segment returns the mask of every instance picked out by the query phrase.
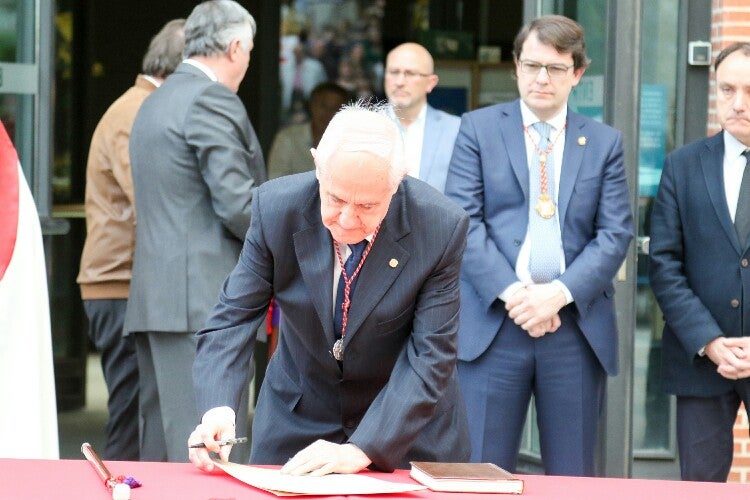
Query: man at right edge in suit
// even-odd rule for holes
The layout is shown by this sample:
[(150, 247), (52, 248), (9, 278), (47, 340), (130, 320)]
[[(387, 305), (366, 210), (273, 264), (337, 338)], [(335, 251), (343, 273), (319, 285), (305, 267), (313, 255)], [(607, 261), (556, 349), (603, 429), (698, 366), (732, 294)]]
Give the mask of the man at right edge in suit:
[(666, 392), (677, 395), (677, 437), (682, 480), (723, 482), (727, 480), (733, 457), (733, 427), (740, 404), (744, 402), (746, 411), (750, 404), (750, 251), (748, 236), (750, 229), (750, 98), (750, 42), (732, 44), (720, 52), (715, 61), (716, 114), (723, 130), (714, 136), (693, 142), (674, 151), (666, 158), (652, 214), (650, 250), (650, 282), (665, 319), (662, 342), (663, 382)]
[(567, 107), (568, 95), (581, 78), (588, 63), (582, 26), (564, 16), (543, 16), (522, 27), (514, 42), (515, 75), (521, 99), (472, 111), (463, 116), (449, 170), (445, 192), (467, 211), (471, 220), (462, 267), (458, 364), (459, 380), (471, 421), (472, 461), (488, 461), (514, 472), (530, 398), (534, 394), (543, 465), (546, 474), (594, 476), (597, 433), (607, 374), (616, 374), (618, 354), (612, 280), (623, 261), (633, 230), (620, 132), (574, 112)]

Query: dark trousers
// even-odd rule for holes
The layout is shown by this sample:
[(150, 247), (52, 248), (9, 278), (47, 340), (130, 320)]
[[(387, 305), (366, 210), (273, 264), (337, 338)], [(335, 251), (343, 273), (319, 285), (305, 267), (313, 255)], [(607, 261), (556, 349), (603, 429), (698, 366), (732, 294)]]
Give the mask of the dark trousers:
[(733, 428), (740, 405), (743, 401), (747, 412), (750, 407), (750, 379), (743, 379), (735, 382), (733, 391), (719, 396), (707, 397), (677, 396), (677, 433), (681, 475), (682, 480), (721, 482), (726, 482), (732, 464), (734, 448), (734, 439)]
[(606, 379), (606, 375), (586, 340), (564, 308), (561, 312), (562, 325), (559, 330), (537, 339), (532, 338), (509, 318), (505, 320), (499, 332), (486, 352), (474, 362), (458, 362), (458, 374), (469, 418), (472, 447), (472, 462), (492, 462), (510, 471), (515, 471), (525, 421), (531, 396), (535, 397), (542, 459), (546, 474), (557, 475), (593, 476), (595, 472), (595, 456), (598, 426)]
[(106, 427), (107, 442), (101, 458), (108, 460), (139, 460), (138, 431), (138, 392), (139, 384), (138, 367), (133, 337), (123, 337), (123, 325), (127, 299), (97, 299), (84, 301), (83, 305), (89, 321), (89, 337), (101, 354), (101, 364), (108, 393), (108, 421)]

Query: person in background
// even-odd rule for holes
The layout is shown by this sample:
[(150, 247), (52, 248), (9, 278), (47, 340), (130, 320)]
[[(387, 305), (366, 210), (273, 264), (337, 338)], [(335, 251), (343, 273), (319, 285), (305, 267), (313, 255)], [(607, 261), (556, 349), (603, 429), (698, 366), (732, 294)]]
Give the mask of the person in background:
[(87, 230), (77, 281), (80, 286), (83, 304), (89, 323), (89, 337), (101, 355), (101, 364), (108, 393), (108, 420), (106, 428), (107, 441), (101, 457), (108, 460), (139, 460), (138, 423), (138, 368), (133, 337), (123, 337), (123, 326), (132, 270), (135, 241), (135, 207), (129, 154), (128, 150), (130, 133), (136, 114), (142, 103), (175, 69), (181, 60), (184, 43), (184, 19), (176, 19), (168, 22), (152, 40), (142, 62), (142, 72), (137, 76), (134, 84), (108, 108), (94, 131), (88, 156), (85, 203)]
[(733, 428), (740, 405), (750, 406), (750, 239), (750, 42), (731, 44), (721, 51), (715, 61), (716, 114), (723, 130), (714, 136), (696, 141), (673, 151), (666, 158), (651, 218), (650, 265), (651, 286), (665, 319), (662, 341), (662, 381), (666, 391), (677, 396), (677, 439), (682, 480), (725, 482), (733, 462), (734, 444)]
[(266, 182), (253, 197), (253, 217), (239, 262), (224, 284), (219, 300), (199, 338), (193, 374), (199, 410), (203, 417), (186, 444), (205, 443), (207, 448), (190, 449), (191, 460), (198, 468), (213, 470), (209, 450), (226, 459), (230, 446), (219, 447), (215, 440), (235, 437), (235, 412), (243, 390), (258, 324), (264, 319), (272, 294), (281, 313), (278, 344), (265, 376), (253, 418), (251, 463), (284, 465), (281, 473), (302, 474), (354, 473), (368, 466), (385, 471), (408, 466), (409, 460), (460, 462), (469, 459), (468, 425), (456, 378), (455, 353), (459, 303), (459, 271), (468, 222), (462, 210), (424, 182), (406, 176), (401, 133), (383, 108), (361, 104), (346, 107), (333, 118), (313, 154), (317, 170)]
[(427, 95), (438, 85), (439, 78), (434, 72), (434, 65), (432, 57), (424, 47), (415, 43), (403, 43), (392, 50), (387, 54), (384, 82), (385, 91), (390, 105), (390, 113), (399, 125), (404, 137), (409, 174), (423, 180), (440, 191), (444, 190), (451, 155), (460, 124), (460, 118), (431, 107), (427, 102)]
[(292, 57), (280, 63), (281, 96), (282, 102), (282, 115), (288, 118), (293, 116), (296, 104), (301, 102), (303, 109), (308, 102), (312, 90), (319, 84), (327, 80), (327, 75), (323, 63), (308, 55), (305, 46), (305, 39), (298, 42), (292, 50)]
[[(248, 69), (256, 26), (254, 18), (233, 0), (214, 0), (197, 4), (185, 23), (184, 61), (143, 103), (131, 128), (130, 153), (137, 211), (136, 246), (124, 331), (134, 336), (140, 376), (140, 459), (147, 461), (188, 461), (184, 441), (198, 420), (190, 374), (196, 343), (195, 333), (203, 326), (224, 280), (236, 262), (249, 224), (251, 203), (257, 186), (265, 180), (265, 165), (258, 140), (243, 105), (236, 92)], [(243, 427), (247, 421), (249, 379), (244, 381), (245, 395), (237, 424)]]
[(588, 63), (582, 26), (565, 16), (541, 16), (523, 27), (515, 39), (513, 52), (520, 99), (472, 111), (463, 116), (449, 170), (446, 193), (470, 215), (470, 230), (462, 267), (461, 310), (458, 355), (459, 381), (471, 418), (472, 461), (492, 462), (514, 472), (531, 395), (534, 396), (544, 472), (551, 475), (594, 476), (598, 428), (607, 375), (617, 374), (618, 344), (612, 281), (625, 256), (634, 233), (620, 131), (570, 111), (567, 105), (570, 93), (582, 77)]
[(56, 400), (47, 277), (42, 233), (36, 206), (14, 147), (4, 125), (0, 122), (0, 381), (0, 399), (3, 405), (0, 415), (0, 458), (14, 458), (55, 460), (59, 458)]
[(347, 90), (332, 82), (325, 82), (316, 86), (310, 94), (309, 105), (310, 119), (309, 123), (296, 124), (285, 127), (276, 134), (268, 158), (268, 175), (270, 179), (314, 169), (314, 164), (310, 149), (317, 147), (323, 132), (334, 115), (343, 105), (351, 100), (351, 95)]

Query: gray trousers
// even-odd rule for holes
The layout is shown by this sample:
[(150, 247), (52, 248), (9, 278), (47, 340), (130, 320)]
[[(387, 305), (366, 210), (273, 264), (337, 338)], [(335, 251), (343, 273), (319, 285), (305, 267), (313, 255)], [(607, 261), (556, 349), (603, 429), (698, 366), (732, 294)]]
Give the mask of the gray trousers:
[[(197, 342), (194, 333), (150, 332), (135, 333), (140, 379), (140, 460), (148, 461), (188, 462), (188, 437), (200, 422), (195, 400), (192, 371)], [(237, 413), (237, 436), (247, 436), (248, 406), (248, 395), (246, 391)], [(246, 463), (249, 456), (249, 443), (232, 447), (231, 460), (240, 463)]]

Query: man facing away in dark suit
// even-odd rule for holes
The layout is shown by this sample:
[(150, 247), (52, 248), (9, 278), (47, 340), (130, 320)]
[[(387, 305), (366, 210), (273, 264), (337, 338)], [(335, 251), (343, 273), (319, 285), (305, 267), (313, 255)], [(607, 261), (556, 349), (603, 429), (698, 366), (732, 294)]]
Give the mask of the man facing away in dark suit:
[(384, 87), (390, 106), (390, 114), (398, 124), (404, 138), (405, 152), (410, 175), (423, 180), (440, 191), (444, 192), (449, 162), (460, 123), (459, 117), (434, 108), (427, 103), (427, 96), (438, 84), (439, 78), (434, 72), (434, 63), (432, 57), (425, 47), (409, 41), (396, 47), (387, 54), (384, 81)]
[(354, 473), (368, 466), (384, 471), (407, 466), (409, 460), (465, 461), (470, 457), (467, 421), (456, 378), (456, 337), (458, 325), (460, 264), (469, 220), (462, 210), (424, 182), (407, 176), (400, 131), (383, 109), (359, 104), (344, 108), (332, 120), (313, 154), (317, 170), (273, 180), (260, 187), (253, 198), (251, 225), (237, 266), (224, 283), (220, 298), (199, 338), (193, 373), (199, 409), (204, 415), (187, 443), (206, 443), (206, 449), (190, 449), (190, 459), (199, 469), (212, 470), (208, 450), (227, 458), (229, 446), (219, 447), (215, 440), (234, 437), (235, 410), (244, 387), (258, 324), (263, 319), (272, 294), (281, 312), (278, 346), (266, 372), (253, 420), (251, 463), (284, 465), (282, 472), (292, 474)]
[[(142, 103), (131, 132), (130, 151), (137, 214), (136, 241), (132, 278), (124, 331), (135, 335), (140, 379), (140, 460), (188, 461), (184, 442), (199, 419), (190, 382), (196, 342), (195, 334), (204, 324), (224, 280), (236, 262), (250, 221), (251, 200), (258, 184), (265, 180), (265, 167), (260, 147), (243, 105), (236, 93), (248, 67), (257, 24), (245, 8), (230, 0), (216, 0), (198, 4), (185, 22), (185, 59), (170, 77)], [(243, 402), (238, 422), (246, 422), (247, 401)]]
[(593, 475), (598, 425), (607, 375), (617, 372), (617, 340), (612, 281), (625, 256), (633, 231), (620, 132), (569, 110), (566, 102), (573, 87), (579, 82), (587, 66), (583, 28), (564, 16), (543, 16), (522, 27), (514, 42), (515, 74), (521, 99), (469, 112), (463, 116), (448, 175), (446, 191), (470, 215), (470, 229), (462, 267), (458, 369), (462, 392), (471, 418), (472, 460), (492, 462), (514, 471), (530, 397), (534, 395), (544, 471), (551, 475)]
[(717, 117), (723, 130), (714, 136), (696, 141), (672, 152), (666, 158), (651, 220), (650, 265), (651, 285), (665, 319), (663, 338), (663, 381), (666, 392), (677, 395), (677, 435), (682, 480), (727, 481), (733, 458), (733, 427), (740, 404), (750, 407), (750, 249), (748, 237), (750, 230), (750, 92), (750, 42), (732, 44), (722, 50), (715, 61)]

